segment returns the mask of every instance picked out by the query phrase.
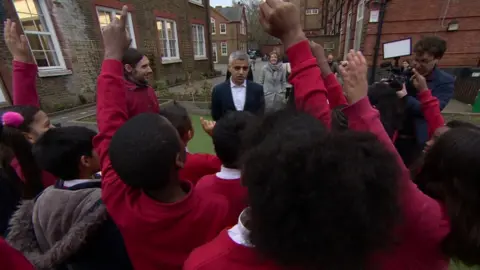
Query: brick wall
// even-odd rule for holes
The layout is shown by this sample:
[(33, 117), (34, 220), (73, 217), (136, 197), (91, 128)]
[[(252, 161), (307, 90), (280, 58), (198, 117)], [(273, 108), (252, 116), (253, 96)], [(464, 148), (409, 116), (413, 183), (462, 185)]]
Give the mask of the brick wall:
[[(393, 0), (388, 2), (385, 17), (382, 33), (381, 43), (411, 37), (414, 45), (423, 35), (438, 35), (446, 40), (448, 48), (444, 57), (440, 62), (440, 66), (455, 68), (469, 66), (476, 66), (480, 59), (480, 44), (478, 37), (480, 33), (480, 1), (451, 1), (442, 25), (442, 15), (444, 14), (447, 1), (431, 0), (426, 0), (419, 2), (416, 0)], [(372, 63), (378, 23), (368, 23), (371, 9), (365, 8), (363, 41), (361, 48), (371, 64)], [(343, 54), (343, 47), (345, 43), (345, 34), (347, 15), (348, 10), (351, 6), (353, 12), (352, 21), (352, 39), (350, 43), (352, 48), (355, 30), (355, 23), (358, 0), (351, 0), (346, 3), (342, 19), (343, 25), (343, 29), (340, 42), (342, 47), (341, 51)], [(458, 21), (459, 25), (459, 30), (455, 32), (446, 32), (448, 23), (454, 19)], [(379, 63), (383, 60), (383, 53), (380, 49), (380, 54), (378, 59)]]
[[(208, 22), (206, 23), (206, 8), (190, 3), (186, 0), (182, 1), (174, 0), (126, 0), (122, 1), (112, 0), (64, 0), (60, 1), (44, 0), (48, 8), (60, 44), (67, 69), (71, 71), (70, 75), (37, 78), (37, 85), (43, 108), (47, 111), (54, 111), (76, 106), (86, 102), (94, 102), (96, 82), (102, 59), (102, 49), (101, 32), (96, 11), (96, 6), (102, 6), (121, 10), (122, 5), (127, 4), (132, 17), (135, 39), (138, 49), (145, 53), (151, 60), (155, 79), (151, 83), (158, 80), (164, 80), (172, 83), (184, 82), (189, 76), (193, 79), (200, 79), (202, 74), (210, 71), (211, 64), (209, 59), (194, 60), (193, 51), (191, 23), (205, 25), (205, 50), (210, 50), (210, 38), (208, 32)], [(176, 21), (181, 62), (170, 64), (162, 64), (159, 48), (158, 35), (155, 22), (158, 14), (165, 15)], [(0, 41), (0, 59), (6, 59), (1, 62), (0, 74), (6, 87), (11, 90), (8, 71), (11, 70), (11, 58), (3, 41), (4, 37), (1, 32)], [(7, 17), (18, 20), (12, 0), (5, 0), (4, 5)], [(0, 23), (0, 29), (3, 29), (3, 19)]]

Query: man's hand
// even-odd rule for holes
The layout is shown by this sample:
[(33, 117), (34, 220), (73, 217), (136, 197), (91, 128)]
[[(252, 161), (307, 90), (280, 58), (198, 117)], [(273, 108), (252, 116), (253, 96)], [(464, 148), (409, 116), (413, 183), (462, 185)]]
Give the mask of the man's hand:
[(11, 21), (10, 19), (7, 19), (4, 26), (4, 30), (5, 42), (9, 50), (12, 55), (14, 60), (17, 61), (26, 63), (33, 62), (31, 56), (27, 39), (24, 35), (18, 35), (16, 27), (16, 23)]
[(299, 42), (306, 39), (304, 32), (303, 32), (300, 20), (300, 13), (295, 4), (281, 0), (265, 0), (260, 6), (260, 21), (265, 31), (271, 35), (280, 39), (284, 45), (286, 49)]
[(411, 79), (411, 80), (413, 83), (418, 92), (426, 91), (428, 90), (428, 86), (425, 77), (420, 74), (416, 69), (414, 69), (412, 70), (414, 74)]
[(127, 18), (128, 10), (127, 6), (123, 6), (121, 15), (119, 19), (113, 16), (111, 23), (103, 28), (103, 39), (105, 54), (104, 59), (113, 59), (121, 61), (125, 51), (127, 50), (132, 40), (130, 39), (126, 29), (126, 22)]
[(201, 124), (203, 129), (208, 135), (212, 136), (213, 134), (213, 130), (215, 126), (216, 122), (214, 121), (206, 120), (202, 117), (200, 117)]
[(332, 72), (325, 56), (324, 49), (322, 46), (312, 41), (310, 41), (310, 45), (313, 56), (314, 55), (317, 60), (317, 64), (319, 67), (321, 71), (323, 77), (325, 77), (332, 73)]
[(366, 60), (362, 53), (351, 50), (347, 56), (348, 66), (341, 66), (340, 71), (343, 77), (344, 81), (344, 89), (348, 102), (352, 104), (360, 100), (365, 97), (368, 93), (367, 70), (368, 69)]

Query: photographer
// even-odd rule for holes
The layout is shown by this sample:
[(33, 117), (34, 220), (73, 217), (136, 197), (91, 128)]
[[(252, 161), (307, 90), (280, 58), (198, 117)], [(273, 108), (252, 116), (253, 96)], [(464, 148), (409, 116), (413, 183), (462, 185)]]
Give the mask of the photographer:
[(408, 167), (417, 157), (421, 152), (425, 143), (428, 139), (428, 127), (421, 110), (421, 106), (419, 101), (416, 97), (417, 92), (423, 90), (427, 89), (440, 101), (440, 109), (443, 110), (453, 96), (455, 80), (453, 76), (439, 69), (437, 66), (438, 61), (442, 58), (446, 50), (446, 42), (438, 37), (432, 36), (423, 38), (415, 44), (414, 48), (413, 75), (406, 83), (407, 93), (405, 97), (405, 118), (402, 130), (400, 130), (398, 139), (396, 142), (396, 147)]

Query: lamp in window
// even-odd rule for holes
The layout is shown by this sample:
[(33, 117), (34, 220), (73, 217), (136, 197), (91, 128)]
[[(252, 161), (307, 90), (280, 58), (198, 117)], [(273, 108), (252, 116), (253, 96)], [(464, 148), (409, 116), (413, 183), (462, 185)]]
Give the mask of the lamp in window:
[(448, 23), (447, 30), (449, 32), (451, 32), (458, 31), (459, 27), (459, 22), (456, 20), (452, 20), (452, 21)]

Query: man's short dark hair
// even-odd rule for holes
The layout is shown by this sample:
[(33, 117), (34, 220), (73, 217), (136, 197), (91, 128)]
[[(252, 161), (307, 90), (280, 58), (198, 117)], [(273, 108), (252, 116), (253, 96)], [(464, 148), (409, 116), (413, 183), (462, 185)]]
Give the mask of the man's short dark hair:
[(242, 111), (237, 111), (229, 113), (220, 119), (216, 124), (213, 130), (212, 138), (216, 154), (221, 161), (223, 165), (229, 168), (238, 168), (238, 160), (243, 149), (242, 142), (243, 133), (249, 123), (255, 119), (254, 115), (248, 112)]
[(132, 68), (135, 68), (137, 64), (141, 61), (144, 56), (141, 52), (136, 49), (132, 48), (130, 48), (126, 50), (123, 56), (122, 61), (123, 65), (129, 64)]
[(247, 151), (242, 162), (242, 178), (248, 189), (248, 202), (250, 206), (249, 239), (261, 255), (281, 265), (309, 269), (364, 269), (369, 256), (375, 251), (385, 248), (391, 243), (393, 230), (399, 214), (397, 184), (399, 169), (395, 157), (372, 134), (349, 131), (329, 132), (318, 119), (302, 113), (281, 111), (268, 116), (258, 125), (253, 125), (246, 135)]
[(50, 129), (41, 136), (33, 146), (32, 150), (37, 163), (41, 169), (47, 171), (63, 180), (73, 180), (79, 178), (79, 165), (82, 156), (92, 156), (93, 146), (92, 141), (97, 132), (85, 127), (72, 126), (70, 127), (63, 127)]
[(446, 41), (436, 36), (426, 36), (428, 37), (424, 37), (415, 44), (414, 48), (414, 52), (417, 54), (422, 54), (427, 53), (432, 55), (436, 59), (441, 59), (447, 49), (447, 45)]
[(178, 133), (171, 123), (164, 117), (158, 114), (148, 113), (138, 115), (131, 119), (118, 129), (112, 139), (109, 150), (109, 154), (112, 166), (120, 178), (128, 185), (134, 188), (141, 188), (147, 190), (156, 190), (161, 189), (168, 185), (171, 175), (175, 169), (177, 156), (183, 149)]
[(170, 122), (177, 130), (181, 138), (184, 138), (185, 134), (192, 129), (192, 123), (189, 115), (186, 109), (176, 101), (172, 101), (174, 102), (165, 106), (162, 106), (160, 110), (160, 114), (170, 121)]

